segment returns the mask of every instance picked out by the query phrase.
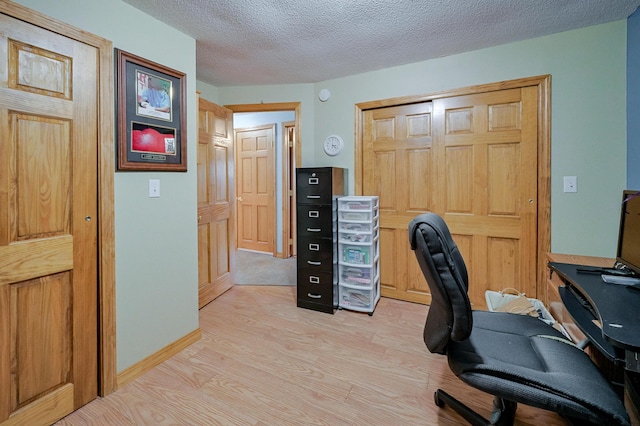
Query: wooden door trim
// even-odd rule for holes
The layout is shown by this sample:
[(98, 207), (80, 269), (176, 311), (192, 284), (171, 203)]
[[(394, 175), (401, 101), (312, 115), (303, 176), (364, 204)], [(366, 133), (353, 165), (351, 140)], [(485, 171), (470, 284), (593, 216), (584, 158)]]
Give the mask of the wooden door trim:
[(105, 396), (117, 390), (115, 306), (115, 235), (114, 212), (114, 179), (115, 143), (114, 139), (113, 60), (113, 47), (111, 41), (85, 31), (21, 5), (5, 0), (0, 0), (0, 12), (7, 15), (93, 47), (97, 49), (99, 58), (98, 97), (98, 198), (99, 202), (98, 209), (98, 268), (99, 340), (99, 361), (98, 370), (99, 387), (98, 392), (100, 396)]
[(236, 113), (259, 112), (286, 111), (295, 111), (295, 138), (296, 142), (294, 147), (296, 160), (297, 164), (301, 164), (302, 159), (301, 144), (301, 126), (300, 122), (301, 114), (301, 102), (283, 102), (279, 103), (242, 104), (228, 105), (224, 105), (224, 107), (229, 109)]
[(364, 117), (365, 111), (373, 109), (417, 103), (426, 102), (442, 98), (482, 93), (486, 92), (535, 86), (538, 88), (538, 144), (537, 148), (538, 162), (538, 170), (537, 214), (537, 237), (536, 284), (538, 295), (542, 292), (546, 285), (546, 254), (550, 252), (551, 230), (550, 226), (551, 196), (550, 184), (551, 174), (551, 138), (550, 133), (551, 111), (551, 75), (546, 75), (537, 76), (448, 90), (425, 95), (407, 96), (386, 99), (359, 103), (355, 105), (355, 145), (354, 152), (355, 156), (354, 187), (356, 195), (362, 195), (363, 187), (363, 151)]
[[(279, 257), (286, 258), (290, 257), (295, 254), (295, 226), (292, 225), (296, 220), (292, 218), (295, 213), (295, 195), (294, 186), (290, 184), (295, 175), (295, 164), (290, 164), (291, 154), (298, 152), (297, 146), (298, 142), (295, 138), (295, 121), (282, 122), (283, 133), (282, 136), (282, 155), (281, 164), (283, 165), (281, 177), (283, 184), (282, 210), (283, 224), (282, 235), (283, 247), (283, 251)], [(294, 142), (292, 146), (289, 146), (288, 131), (289, 128), (293, 128), (294, 134)]]
[[(301, 135), (301, 127), (300, 123), (301, 113), (301, 102), (282, 102), (280, 103), (241, 104), (229, 105), (223, 105), (227, 108), (231, 110), (235, 113), (260, 112), (287, 111), (295, 111), (294, 128), (295, 126), (294, 135), (295, 143), (292, 149), (296, 165), (302, 164)], [(282, 234), (283, 248), (282, 257), (289, 257), (293, 254), (286, 247), (289, 236), (288, 231), (284, 223), (284, 218), (291, 217), (290, 212), (285, 214), (285, 209), (295, 205), (295, 191), (294, 191), (291, 204), (286, 206), (285, 199), (288, 199), (283, 192), (283, 227)], [(295, 231), (295, 222), (287, 224)], [(285, 164), (283, 161), (283, 170)], [(295, 172), (293, 178), (295, 180)], [(277, 253), (277, 245), (275, 250)]]

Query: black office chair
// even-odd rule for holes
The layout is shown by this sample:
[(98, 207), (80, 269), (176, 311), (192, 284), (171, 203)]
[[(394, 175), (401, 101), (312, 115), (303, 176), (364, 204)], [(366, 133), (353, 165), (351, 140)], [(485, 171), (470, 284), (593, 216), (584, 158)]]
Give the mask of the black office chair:
[(555, 412), (577, 424), (618, 425), (629, 425), (629, 418), (619, 397), (589, 357), (552, 327), (534, 317), (514, 314), (472, 310), (468, 296), (468, 278), (466, 266), (444, 220), (436, 214), (428, 213), (417, 216), (409, 225), (409, 239), (430, 289), (432, 298), (424, 330), (424, 342), (432, 353), (446, 354), (451, 371), (465, 383), (494, 396), (494, 406), (490, 422), (439, 388), (434, 395), (437, 406), (448, 405), (473, 425), (511, 425), (514, 421), (517, 402)]

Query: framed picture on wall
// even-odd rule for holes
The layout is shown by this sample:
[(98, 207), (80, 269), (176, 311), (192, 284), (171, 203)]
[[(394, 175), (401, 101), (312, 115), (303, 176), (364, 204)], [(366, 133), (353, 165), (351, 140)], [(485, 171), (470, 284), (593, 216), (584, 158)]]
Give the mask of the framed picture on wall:
[(187, 171), (186, 155), (185, 94), (186, 77), (183, 73), (115, 48), (116, 61), (117, 153), (117, 169), (125, 171)]

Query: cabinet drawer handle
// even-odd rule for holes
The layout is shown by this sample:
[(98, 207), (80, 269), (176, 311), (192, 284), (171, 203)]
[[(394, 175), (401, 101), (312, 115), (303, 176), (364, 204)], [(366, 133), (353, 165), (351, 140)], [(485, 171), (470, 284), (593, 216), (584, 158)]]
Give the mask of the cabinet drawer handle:
[(311, 261), (307, 261), (308, 264), (316, 266), (319, 266), (323, 263), (321, 262)]
[(308, 183), (311, 185), (317, 185), (319, 183), (319, 179), (316, 177), (312, 177), (308, 179)]
[(322, 198), (318, 195), (307, 195), (307, 198), (310, 199), (317, 199)]
[(319, 244), (315, 243), (311, 243), (310, 245), (309, 243), (309, 250), (315, 251), (319, 251), (320, 247)]
[(307, 293), (308, 297), (316, 299), (319, 299), (323, 296), (319, 295), (310, 293)]
[(310, 276), (309, 278), (309, 282), (313, 284), (319, 284), (320, 280), (319, 277), (314, 276)]
[(319, 211), (314, 211), (312, 210), (308, 212), (308, 217), (313, 218), (318, 218), (319, 216)]
[(307, 231), (310, 232), (321, 232), (321, 229), (319, 228), (307, 228)]

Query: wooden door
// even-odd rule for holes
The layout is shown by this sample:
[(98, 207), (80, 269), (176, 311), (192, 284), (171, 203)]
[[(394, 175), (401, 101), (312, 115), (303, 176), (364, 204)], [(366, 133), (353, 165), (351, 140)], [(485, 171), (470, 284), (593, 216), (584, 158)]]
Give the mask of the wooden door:
[(433, 164), (432, 105), (429, 101), (417, 104), (398, 106), (369, 110), (364, 113), (363, 170), (363, 195), (379, 195), (380, 231), (380, 265), (381, 295), (416, 302), (427, 303), (429, 296), (428, 287), (408, 243), (408, 224), (412, 218), (421, 213), (433, 210), (433, 190), (437, 187)]
[(98, 121), (97, 98), (98, 54), (96, 48), (0, 14), (0, 60), (3, 66), (0, 70), (0, 424), (50, 424), (96, 397), (98, 388), (97, 207)]
[(275, 124), (242, 130), (236, 130), (235, 135), (237, 150), (236, 175), (237, 183), (236, 187), (237, 199), (237, 248), (271, 253), (275, 253), (275, 237), (276, 231), (275, 208), (275, 165), (274, 154)]
[(233, 182), (234, 170), (234, 152), (232, 139), (233, 115), (232, 111), (203, 99), (199, 99), (199, 117), (198, 122), (199, 132), (197, 153), (198, 193), (198, 258), (199, 304), (200, 308), (213, 300), (232, 286), (232, 272), (235, 251), (234, 206), (234, 186)]
[(537, 234), (537, 122), (537, 87), (527, 87), (436, 99), (418, 104), (372, 110), (365, 113), (363, 152), (363, 194), (380, 195), (381, 237), (381, 275), (382, 295), (424, 303), (430, 302), (427, 286), (408, 247), (406, 231), (409, 219), (422, 211), (432, 211), (444, 216), (467, 263), (470, 281), (469, 295), (475, 307), (485, 307), (484, 291), (488, 289), (497, 290), (507, 287), (514, 287), (532, 296), (536, 296)]
[(513, 287), (533, 297), (536, 295), (537, 227), (537, 87), (521, 88), (434, 100), (435, 119), (439, 124), (437, 131), (440, 142), (434, 156), (440, 190), (435, 192), (435, 211), (445, 218), (468, 266), (470, 283), (481, 283), (469, 287), (470, 298), (476, 306), (485, 306), (485, 290), (500, 290), (507, 287)]

